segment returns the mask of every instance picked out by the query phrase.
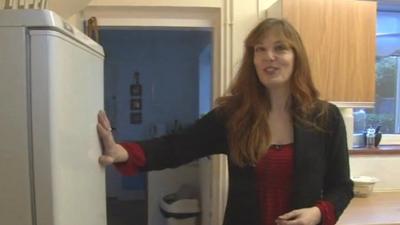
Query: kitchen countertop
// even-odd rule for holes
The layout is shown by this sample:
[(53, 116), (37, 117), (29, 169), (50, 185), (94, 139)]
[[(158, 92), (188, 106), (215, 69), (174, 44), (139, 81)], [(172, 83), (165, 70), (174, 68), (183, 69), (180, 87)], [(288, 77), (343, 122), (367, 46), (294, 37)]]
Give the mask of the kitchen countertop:
[(337, 225), (400, 225), (400, 192), (378, 192), (376, 193), (372, 193), (369, 197), (365, 198), (359, 198), (357, 197), (353, 198), (348, 208), (344, 212), (337, 223)]

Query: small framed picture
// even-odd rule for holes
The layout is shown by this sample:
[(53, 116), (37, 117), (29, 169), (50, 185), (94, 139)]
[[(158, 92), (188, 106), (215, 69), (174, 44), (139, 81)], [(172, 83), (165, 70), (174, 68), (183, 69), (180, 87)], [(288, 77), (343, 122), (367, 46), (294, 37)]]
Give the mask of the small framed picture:
[(142, 113), (140, 112), (134, 112), (130, 113), (130, 123), (133, 124), (140, 124), (142, 121)]
[(132, 84), (130, 87), (130, 95), (133, 96), (141, 96), (142, 94), (142, 86), (139, 84)]
[(142, 103), (141, 99), (131, 99), (130, 102), (130, 109), (133, 110), (141, 110), (142, 108)]

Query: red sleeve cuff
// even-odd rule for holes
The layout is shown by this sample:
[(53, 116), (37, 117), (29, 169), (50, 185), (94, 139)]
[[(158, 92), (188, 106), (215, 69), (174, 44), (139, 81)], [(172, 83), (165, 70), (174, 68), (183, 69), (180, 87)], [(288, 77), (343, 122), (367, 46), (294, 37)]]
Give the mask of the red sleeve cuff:
[(319, 201), (316, 203), (316, 207), (318, 207), (321, 212), (321, 216), (322, 216), (320, 225), (335, 225), (336, 221), (335, 211), (334, 207), (332, 203), (328, 201)]
[(142, 150), (141, 146), (136, 143), (120, 143), (121, 146), (127, 150), (129, 156), (127, 161), (122, 163), (114, 163), (115, 168), (123, 175), (126, 176), (132, 176), (137, 174), (140, 168), (144, 166), (146, 162), (146, 161), (143, 149)]

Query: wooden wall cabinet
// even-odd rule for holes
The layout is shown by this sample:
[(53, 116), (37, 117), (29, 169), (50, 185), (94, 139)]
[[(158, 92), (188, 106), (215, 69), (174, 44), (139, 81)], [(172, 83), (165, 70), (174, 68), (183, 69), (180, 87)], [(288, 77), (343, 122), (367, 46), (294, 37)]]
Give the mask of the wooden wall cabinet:
[(345, 102), (364, 103), (368, 106), (375, 101), (375, 51), (377, 3), (374, 1), (346, 0), (279, 0), (267, 10), (267, 16), (272, 17), (283, 17), (293, 24), (297, 29), (301, 35), (307, 50), (312, 70), (314, 81), (323, 99), (338, 102)]

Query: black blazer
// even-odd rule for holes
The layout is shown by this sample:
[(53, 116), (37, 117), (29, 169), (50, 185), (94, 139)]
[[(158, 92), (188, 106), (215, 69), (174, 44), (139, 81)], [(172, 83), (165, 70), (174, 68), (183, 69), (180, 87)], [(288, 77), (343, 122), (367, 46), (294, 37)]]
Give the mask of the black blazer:
[[(260, 211), (256, 189), (256, 178), (254, 168), (250, 166), (242, 168), (235, 165), (229, 160), (227, 134), (224, 117), (213, 110), (199, 120), (192, 126), (179, 134), (170, 135), (155, 139), (139, 142), (144, 151), (147, 161), (142, 170), (158, 170), (166, 168), (174, 168), (199, 158), (214, 154), (227, 154), (229, 170), (229, 188), (228, 197), (224, 220), (224, 225), (260, 225)], [(349, 161), (344, 121), (337, 107), (329, 103), (329, 117), (328, 122), (329, 132), (319, 132), (296, 122), (294, 126), (294, 138), (295, 160), (294, 183), (291, 208), (296, 209), (314, 206), (317, 201), (322, 199), (330, 201), (335, 207), (336, 219), (340, 216), (353, 196), (353, 184), (349, 176)]]

